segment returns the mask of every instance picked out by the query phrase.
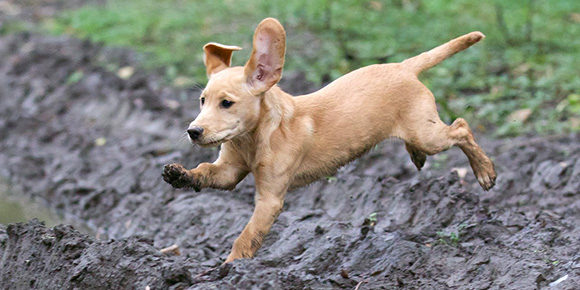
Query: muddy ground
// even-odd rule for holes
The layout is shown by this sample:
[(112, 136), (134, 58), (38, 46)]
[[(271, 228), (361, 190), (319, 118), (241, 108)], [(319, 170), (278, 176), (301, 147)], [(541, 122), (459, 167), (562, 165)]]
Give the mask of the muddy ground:
[[(244, 259), (220, 266), (252, 212), (254, 188), (251, 176), (231, 192), (205, 189), (201, 192), (175, 190), (161, 180), (162, 165), (178, 161), (189, 167), (217, 158), (217, 150), (192, 147), (182, 137), (188, 123), (196, 116), (199, 89), (181, 90), (166, 86), (160, 77), (139, 70), (127, 80), (122, 79), (102, 64), (136, 65), (131, 52), (107, 48), (76, 39), (24, 34), (0, 37), (0, 175), (10, 181), (13, 193), (33, 197), (69, 220), (91, 228), (89, 235), (66, 224), (49, 229), (35, 219), (23, 224), (0, 225), (0, 289), (146, 289), (263, 289), (449, 289), (544, 289), (578, 289), (580, 279), (580, 135), (524, 137), (494, 141), (478, 134), (478, 141), (495, 162), (499, 176), (495, 189), (484, 193), (475, 180), (465, 156), (457, 148), (428, 159), (425, 170), (417, 172), (399, 140), (388, 140), (332, 177), (287, 194), (285, 208), (254, 259)], [(295, 74), (285, 78), (281, 86), (297, 94), (314, 88)], [(179, 245), (181, 256), (160, 254), (160, 249), (175, 244)], [(376, 212), (376, 224), (364, 221)], [(554, 285), (562, 276), (568, 279)]]

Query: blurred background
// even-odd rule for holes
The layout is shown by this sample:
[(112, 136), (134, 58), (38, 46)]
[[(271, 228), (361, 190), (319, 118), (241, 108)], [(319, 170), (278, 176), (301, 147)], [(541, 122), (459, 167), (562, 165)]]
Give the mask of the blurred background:
[[(462, 34), (478, 29), (488, 36), (485, 40), (423, 74), (421, 79), (435, 94), (443, 121), (450, 122), (460, 116), (466, 118), (475, 130), (493, 137), (502, 137), (536, 133), (545, 134), (559, 134), (580, 130), (580, 0), (543, 1), (531, 0), (494, 1), (460, 0), (388, 0), (366, 1), (342, 0), (309, 1), (201, 0), (192, 1), (178, 0), (95, 0), (91, 1), (25, 0), (21, 1), (1, 1), (0, 11), (42, 5), (48, 2), (63, 2), (58, 11), (35, 16), (37, 27), (42, 33), (71, 35), (107, 45), (126, 47), (138, 51), (144, 68), (160, 72), (168, 82), (178, 86), (203, 86), (206, 80), (202, 57), (202, 45), (211, 41), (240, 46), (245, 49), (234, 54), (233, 65), (243, 65), (251, 50), (252, 34), (257, 24), (265, 17), (277, 17), (287, 29), (288, 43), (285, 74), (300, 74), (309, 82), (319, 87), (360, 66), (385, 62), (397, 62), (432, 48)], [(12, 23), (1, 28), (4, 34), (27, 29), (23, 24)], [(118, 69), (114, 64), (106, 63), (111, 70)]]
[(449, 122), (460, 116), (467, 118), (476, 130), (500, 137), (535, 132), (546, 134), (580, 130), (580, 0), (549, 1), (523, 0), (506, 1), (448, 0), (322, 1), (251, 0), (235, 1), (213, 0), (209, 1), (153, 0), (112, 1), (90, 4), (44, 21), (45, 28), (49, 33), (69, 34), (110, 45), (131, 47), (143, 53), (143, 64), (150, 68), (162, 68), (169, 82), (203, 85), (206, 80), (201, 47), (210, 40), (245, 48), (234, 56), (233, 65), (243, 65), (249, 55), (253, 31), (261, 19), (269, 16), (278, 18), (287, 29), (288, 41), (286, 70), (304, 73), (308, 81), (322, 85), (358, 67), (374, 63), (397, 62), (427, 50), (460, 35), (477, 30), (487, 35), (486, 40), (423, 74), (422, 79), (436, 96), (443, 120)]

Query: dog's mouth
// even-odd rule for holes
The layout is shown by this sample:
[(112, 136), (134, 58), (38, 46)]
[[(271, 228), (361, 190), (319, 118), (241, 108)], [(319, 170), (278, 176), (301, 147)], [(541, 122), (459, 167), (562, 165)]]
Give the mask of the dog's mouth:
[(197, 141), (196, 143), (194, 140), (194, 143), (200, 146), (205, 148), (216, 147), (226, 142), (228, 140), (217, 140), (219, 141), (201, 142)]
[(218, 138), (204, 138), (196, 140), (192, 140), (190, 139), (193, 143), (205, 148), (215, 147), (227, 142), (231, 140), (234, 135), (235, 137), (235, 130), (231, 130), (229, 133), (222, 137)]

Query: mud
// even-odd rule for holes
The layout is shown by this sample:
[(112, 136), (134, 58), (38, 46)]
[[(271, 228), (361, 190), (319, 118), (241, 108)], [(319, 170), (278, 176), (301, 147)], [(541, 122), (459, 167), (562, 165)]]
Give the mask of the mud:
[[(254, 259), (239, 260), (224, 266), (220, 266), (253, 210), (253, 182), (250, 176), (231, 192), (203, 189), (201, 193), (173, 189), (161, 180), (162, 165), (178, 161), (188, 167), (217, 158), (217, 150), (192, 147), (182, 139), (185, 127), (197, 113), (198, 89), (180, 90), (164, 85), (162, 78), (139, 70), (126, 81), (102, 66), (113, 61), (120, 66), (137, 65), (131, 53), (64, 37), (47, 37), (24, 34), (0, 38), (0, 174), (10, 181), (14, 192), (43, 201), (53, 211), (90, 227), (95, 235), (82, 234), (67, 224), (48, 228), (37, 221), (0, 227), (0, 289), (146, 289), (266, 289), (452, 289), (544, 289), (563, 276), (569, 275), (553, 289), (577, 289), (580, 284), (580, 135), (492, 140), (478, 134), (479, 143), (494, 160), (499, 175), (495, 189), (484, 193), (475, 181), (465, 156), (457, 148), (429, 159), (423, 171), (417, 172), (401, 142), (389, 139), (358, 160), (341, 169), (335, 177), (289, 193), (283, 211)], [(300, 73), (286, 76), (281, 85), (293, 92), (311, 90), (313, 86), (299, 81)], [(179, 245), (181, 256), (160, 254), (159, 249), (175, 244)]]

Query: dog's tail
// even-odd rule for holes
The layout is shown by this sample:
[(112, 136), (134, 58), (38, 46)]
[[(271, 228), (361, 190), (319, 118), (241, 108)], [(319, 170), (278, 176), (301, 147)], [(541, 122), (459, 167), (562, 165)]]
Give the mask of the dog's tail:
[(409, 70), (418, 75), (422, 72), (438, 64), (449, 57), (467, 48), (486, 37), (483, 33), (476, 31), (477, 32), (472, 32), (452, 40), (429, 51), (403, 61), (402, 64)]

